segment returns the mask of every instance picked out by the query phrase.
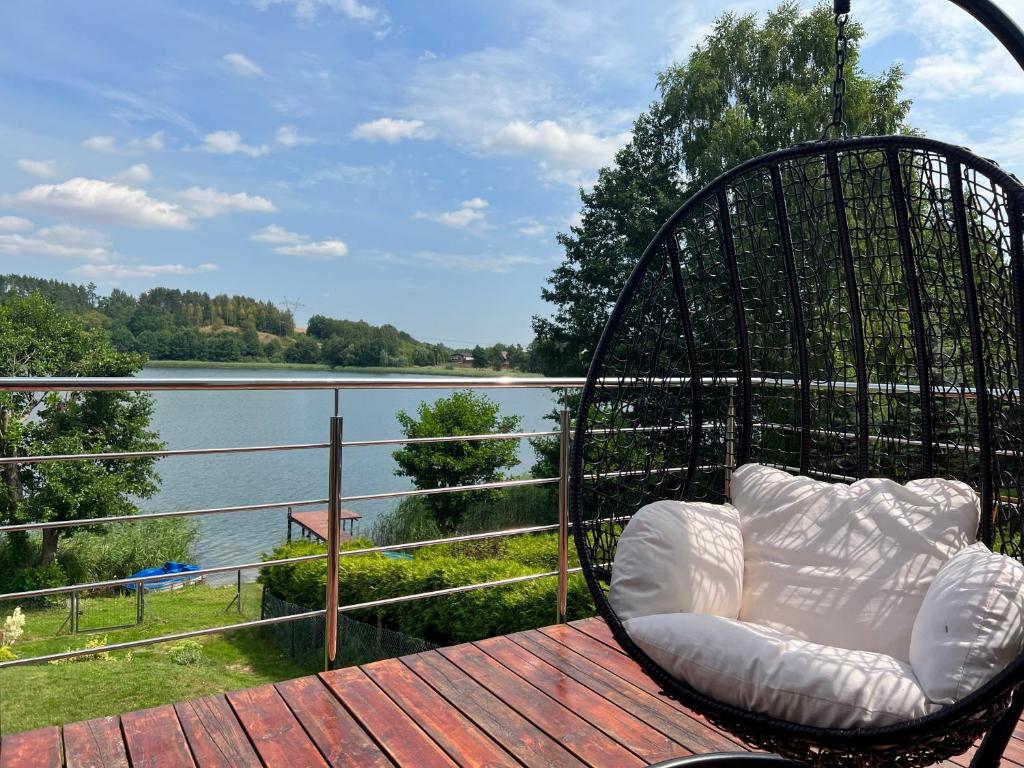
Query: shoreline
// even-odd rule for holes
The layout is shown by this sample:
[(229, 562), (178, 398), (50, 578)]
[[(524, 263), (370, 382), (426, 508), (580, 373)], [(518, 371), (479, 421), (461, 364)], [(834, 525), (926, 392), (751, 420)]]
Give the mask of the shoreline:
[(188, 369), (203, 368), (325, 371), (332, 372), (380, 375), (385, 374), (421, 375), (430, 376), (539, 378), (541, 374), (537, 373), (508, 370), (498, 371), (488, 368), (481, 369), (475, 368), (431, 366), (381, 367), (362, 367), (352, 366), (332, 367), (327, 365), (261, 361), (239, 361), (235, 362), (188, 360), (148, 360), (143, 367), (160, 368), (177, 368)]

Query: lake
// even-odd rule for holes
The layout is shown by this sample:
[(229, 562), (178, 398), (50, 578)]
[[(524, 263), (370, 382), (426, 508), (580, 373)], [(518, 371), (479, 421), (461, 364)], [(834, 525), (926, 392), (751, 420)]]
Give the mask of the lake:
[[(327, 441), (329, 418), (333, 411), (333, 392), (329, 390), (305, 391), (197, 391), (155, 392), (153, 426), (170, 449), (250, 446)], [(327, 497), (327, 449), (230, 455), (170, 457), (157, 462), (162, 484), (157, 495), (139, 504), (144, 512), (157, 512), (320, 498)], [(283, 541), (286, 535), (286, 509), (200, 516), (197, 520), (200, 530), (196, 562), (207, 567), (253, 561)], [(420, 403), (446, 396), (455, 390), (388, 390), (342, 390), (340, 404), (345, 440), (388, 439), (402, 436), (394, 414), (401, 409), (413, 414)], [(393, 446), (348, 448), (344, 451), (342, 494), (349, 495), (402, 490), (412, 487), (408, 478), (394, 476)], [(544, 389), (480, 390), (499, 404), (504, 415), (521, 415), (523, 431), (553, 430), (554, 424), (545, 418), (557, 404), (554, 394)], [(139, 375), (146, 378), (359, 378), (334, 372), (200, 368), (145, 368)], [(396, 500), (375, 500), (346, 505), (363, 515), (356, 532), (369, 533), (375, 517), (397, 505)], [(521, 440), (520, 464), (512, 473), (526, 472), (535, 459), (528, 441)], [(397, 374), (386, 377), (398, 380), (411, 377)]]

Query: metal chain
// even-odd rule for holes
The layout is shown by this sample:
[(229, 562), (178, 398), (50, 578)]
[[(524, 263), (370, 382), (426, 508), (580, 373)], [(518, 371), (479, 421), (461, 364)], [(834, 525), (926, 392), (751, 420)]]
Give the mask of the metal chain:
[(832, 88), (833, 106), (831, 122), (826, 126), (822, 134), (822, 139), (826, 139), (831, 128), (835, 128), (842, 137), (847, 137), (847, 125), (844, 119), (844, 99), (846, 90), (845, 67), (848, 44), (848, 39), (846, 33), (846, 26), (848, 19), (848, 14), (842, 13), (835, 16), (836, 31), (835, 52), (835, 59), (836, 69)]

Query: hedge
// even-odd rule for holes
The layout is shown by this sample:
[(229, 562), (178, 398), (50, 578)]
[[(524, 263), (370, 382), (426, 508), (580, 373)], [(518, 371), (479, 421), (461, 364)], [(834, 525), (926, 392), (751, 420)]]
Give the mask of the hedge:
[[(437, 546), (414, 551), (414, 559), (391, 559), (379, 554), (341, 557), (339, 577), (340, 604), (344, 605), (508, 578), (556, 569), (557, 560), (555, 536), (537, 536), (507, 541), (497, 557), (493, 551), (470, 551), (453, 545)], [(352, 618), (375, 623), (439, 645), (471, 641), (548, 625), (556, 619), (557, 581), (554, 577), (352, 612)], [(324, 608), (327, 563), (323, 560), (264, 568), (259, 579), (275, 597), (310, 608)], [(583, 578), (574, 574), (569, 581), (568, 612), (569, 619), (591, 617), (595, 611)], [(267, 559), (285, 558), (327, 551), (323, 545), (298, 540), (277, 548)], [(347, 542), (348, 549), (371, 545), (368, 541)]]

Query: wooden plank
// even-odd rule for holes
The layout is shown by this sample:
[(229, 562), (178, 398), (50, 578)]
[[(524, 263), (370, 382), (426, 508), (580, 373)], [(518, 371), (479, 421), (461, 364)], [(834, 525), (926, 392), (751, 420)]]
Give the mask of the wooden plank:
[(331, 766), (366, 766), (370, 768), (390, 768), (393, 764), (317, 676), (309, 676), (276, 684), (277, 690)]
[(456, 765), (440, 747), (359, 668), (354, 667), (321, 673), (321, 678), (361, 724), (377, 741), (392, 759), (400, 766), (414, 766), (418, 768), (447, 768)]
[(258, 768), (261, 764), (243, 729), (222, 694), (174, 704), (182, 729), (195, 759), (200, 768), (225, 768), (254, 766)]
[(591, 724), (647, 763), (653, 763), (691, 754), (691, 751), (674, 742), (663, 734), (573, 678), (558, 668), (537, 657), (525, 648), (504, 637), (495, 637), (474, 644), (481, 650), (542, 692)]
[(132, 768), (184, 768), (195, 765), (175, 711), (170, 705), (162, 706), (121, 715), (121, 722), (126, 748)]
[(363, 666), (363, 670), (374, 682), (444, 749), (452, 759), (461, 766), (519, 766), (518, 762), (474, 724), (408, 668), (395, 659)]
[(725, 736), (706, 724), (670, 706), (663, 697), (652, 694), (617, 676), (538, 631), (532, 630), (510, 636), (510, 639), (564, 672), (696, 754), (744, 749), (740, 743)]
[(267, 684), (259, 687), (227, 694), (227, 700), (262, 760), (269, 766), (286, 765), (295, 768), (316, 768), (327, 765), (320, 753), (291, 711), (272, 685)]
[(121, 733), (119, 717), (112, 716), (68, 724), (63, 727), (63, 740), (67, 768), (128, 768), (128, 762)]
[(528, 768), (583, 768), (583, 763), (540, 729), (436, 652), (432, 651), (403, 657), (399, 660), (414, 672)]
[(0, 768), (61, 768), (62, 764), (60, 731), (56, 726), (51, 726), (13, 734), (5, 737), (0, 744)]
[(599, 617), (581, 620), (570, 622), (569, 625), (586, 634), (602, 642), (618, 652), (623, 653), (621, 648), (615, 639), (605, 621)]
[(439, 652), (515, 710), (519, 712), (591, 766), (641, 766), (645, 763), (605, 734), (553, 699), (545, 695), (474, 646), (461, 645), (438, 650)]

